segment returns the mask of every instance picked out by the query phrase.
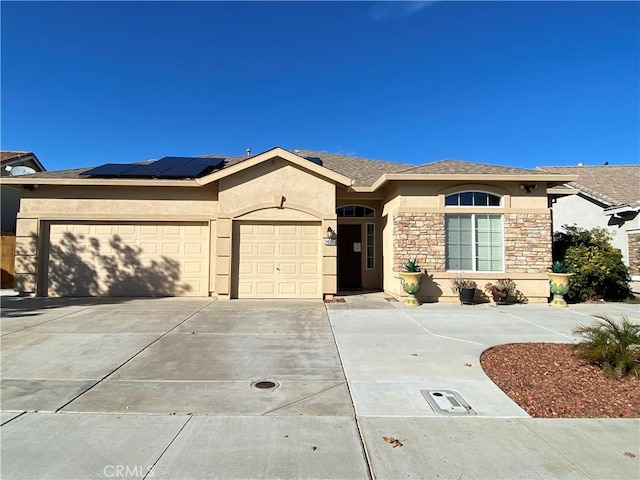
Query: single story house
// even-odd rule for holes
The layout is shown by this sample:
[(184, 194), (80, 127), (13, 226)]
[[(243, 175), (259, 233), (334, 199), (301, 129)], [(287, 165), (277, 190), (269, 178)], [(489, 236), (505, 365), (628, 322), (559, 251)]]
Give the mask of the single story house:
[(563, 225), (574, 225), (587, 229), (598, 227), (606, 229), (612, 236), (612, 245), (621, 251), (624, 263), (629, 267), (632, 278), (632, 288), (635, 293), (640, 291), (640, 165), (613, 165), (591, 166), (580, 165), (569, 167), (538, 167), (537, 171), (567, 175), (572, 175), (577, 178), (565, 186), (578, 191), (577, 195), (563, 195), (555, 199), (552, 194), (553, 227), (554, 231), (559, 231)]
[(398, 274), (407, 260), (416, 258), (426, 272), (419, 298), (424, 301), (455, 300), (450, 281), (461, 276), (475, 280), (481, 288), (487, 282), (510, 277), (530, 301), (546, 301), (549, 295), (546, 272), (551, 262), (551, 216), (546, 190), (573, 180), (574, 176), (518, 168), (445, 160), (419, 166), (304, 150), (290, 151), (277, 147), (256, 155), (238, 156), (166, 157), (155, 162), (115, 164), (2, 179), (2, 183), (22, 189), (23, 196), (18, 220), (16, 274), (18, 291), (44, 296), (154, 296), (169, 295), (216, 296), (220, 299), (239, 298), (324, 298), (343, 291), (380, 290), (403, 296)]

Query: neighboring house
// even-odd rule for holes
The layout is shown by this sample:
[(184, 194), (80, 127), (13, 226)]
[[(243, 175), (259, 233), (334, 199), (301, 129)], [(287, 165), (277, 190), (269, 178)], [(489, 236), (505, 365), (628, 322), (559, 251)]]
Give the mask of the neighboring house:
[[(46, 170), (33, 153), (22, 151), (2, 151), (0, 154), (0, 177), (21, 175), (26, 173), (41, 172)], [(15, 189), (4, 186), (0, 187), (1, 195), (1, 232), (16, 233), (16, 215), (19, 210), (20, 198), (20, 191)]]
[(531, 170), (448, 160), (418, 166), (303, 150), (288, 151), (277, 147), (255, 156), (166, 157), (160, 161), (41, 173), (22, 178), (2, 178), (2, 183), (25, 189), (18, 224), (17, 290), (42, 295), (102, 295), (121, 296), (188, 295), (227, 298), (323, 298), (341, 291), (380, 290), (403, 296), (398, 274), (406, 260), (415, 258), (427, 271), (420, 296), (424, 300), (455, 300), (450, 281), (461, 275), (475, 280), (481, 289), (485, 283), (509, 276), (530, 301), (546, 301), (549, 293), (546, 272), (551, 260), (551, 218), (546, 189), (564, 184), (576, 177)]
[(552, 211), (554, 231), (559, 231), (563, 225), (575, 225), (587, 229), (602, 227), (611, 233), (613, 246), (622, 252), (624, 262), (630, 269), (634, 292), (640, 292), (640, 165), (626, 165), (620, 166), (606, 165), (598, 166), (553, 167), (538, 167), (537, 171), (577, 176), (574, 181), (567, 183), (567, 187), (578, 190), (577, 194), (553, 198)]

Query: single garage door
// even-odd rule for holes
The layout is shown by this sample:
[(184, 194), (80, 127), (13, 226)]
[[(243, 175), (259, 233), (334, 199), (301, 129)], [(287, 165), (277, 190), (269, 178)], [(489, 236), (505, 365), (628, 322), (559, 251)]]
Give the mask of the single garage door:
[(294, 223), (285, 222), (262, 224), (242, 223), (236, 224), (235, 231), (238, 239), (237, 298), (321, 298), (321, 247), (320, 224), (312, 223)]
[(47, 265), (44, 281), (48, 291), (43, 293), (53, 296), (208, 296), (209, 244), (209, 228), (206, 222), (180, 222), (146, 223), (52, 223), (48, 226)]

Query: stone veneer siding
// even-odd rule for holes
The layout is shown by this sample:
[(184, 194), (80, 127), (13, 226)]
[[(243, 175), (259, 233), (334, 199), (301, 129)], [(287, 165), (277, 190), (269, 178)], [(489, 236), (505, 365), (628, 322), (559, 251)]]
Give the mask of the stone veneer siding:
[(505, 262), (505, 273), (524, 273), (535, 274), (547, 272), (552, 260), (551, 215), (547, 213), (528, 213), (504, 214)]
[(640, 276), (640, 232), (634, 232), (628, 234), (628, 254), (630, 275), (635, 276)]
[[(408, 259), (417, 258), (418, 264), (428, 271), (445, 271), (445, 226), (443, 213), (414, 213), (404, 212), (393, 215), (394, 271), (403, 271), (403, 266)], [(524, 213), (512, 214), (506, 213), (504, 217), (505, 273), (525, 273), (534, 274), (545, 273), (551, 263), (551, 213)]]
[(407, 260), (416, 258), (420, 266), (428, 271), (444, 271), (445, 265), (445, 240), (444, 213), (417, 213), (404, 212), (393, 215), (393, 226), (394, 272), (404, 271), (403, 267)]

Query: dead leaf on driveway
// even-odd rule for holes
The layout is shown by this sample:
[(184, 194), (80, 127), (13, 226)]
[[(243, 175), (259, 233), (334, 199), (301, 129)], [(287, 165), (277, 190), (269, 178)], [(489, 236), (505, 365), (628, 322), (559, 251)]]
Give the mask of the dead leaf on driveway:
[(635, 458), (636, 456), (636, 455), (630, 452), (625, 452), (624, 455), (630, 458)]
[(393, 437), (388, 437), (384, 436), (382, 437), (384, 441), (392, 445), (394, 449), (395, 448), (398, 447), (402, 447), (403, 445), (399, 440)]

